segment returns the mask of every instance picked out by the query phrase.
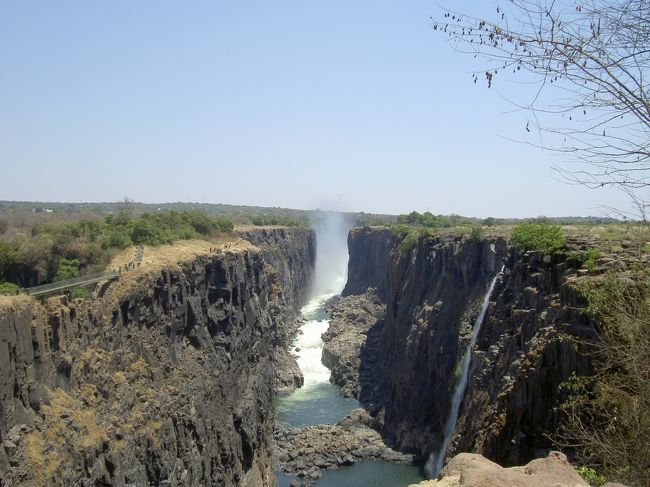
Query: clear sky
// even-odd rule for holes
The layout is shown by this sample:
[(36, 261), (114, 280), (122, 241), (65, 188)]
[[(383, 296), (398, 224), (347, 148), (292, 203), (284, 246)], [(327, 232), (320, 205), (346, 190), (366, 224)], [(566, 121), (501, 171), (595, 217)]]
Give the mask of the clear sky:
[[(430, 16), (440, 16), (433, 1), (195, 1), (133, 0), (31, 1), (3, 2), (0, 6), (0, 200), (115, 201), (127, 196), (142, 202), (187, 201), (396, 213), (414, 210), (475, 216), (602, 215), (601, 206), (626, 207), (626, 197), (612, 190), (588, 190), (555, 181), (550, 167), (559, 161), (530, 146), (509, 141), (522, 136), (527, 114), (511, 112), (503, 97), (522, 87), (505, 83), (495, 89), (473, 84), (470, 71), (482, 68), (476, 59), (455, 53), (440, 34), (432, 30)], [(477, 2), (453, 2), (454, 9), (473, 11)]]

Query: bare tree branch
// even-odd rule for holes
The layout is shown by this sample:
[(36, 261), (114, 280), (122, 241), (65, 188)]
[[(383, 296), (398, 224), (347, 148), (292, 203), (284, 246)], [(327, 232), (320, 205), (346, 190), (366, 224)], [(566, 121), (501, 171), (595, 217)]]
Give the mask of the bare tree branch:
[(638, 190), (650, 188), (650, 95), (648, 91), (648, 79), (650, 75), (650, 0), (587, 0), (583, 1), (511, 0), (504, 7), (496, 6), (496, 18), (492, 20), (482, 19), (443, 8), (442, 19), (433, 20), (433, 29), (447, 35), (455, 50), (481, 57), (487, 64), (487, 70), (472, 75), (475, 83), (483, 76), (489, 88), (501, 76), (508, 73), (538, 84), (528, 105), (514, 103), (518, 108), (529, 110), (533, 116), (526, 126), (527, 132), (535, 130), (540, 141), (532, 144), (560, 154), (566, 162), (585, 164), (580, 169), (564, 166), (556, 168), (561, 178), (590, 187), (617, 186)]

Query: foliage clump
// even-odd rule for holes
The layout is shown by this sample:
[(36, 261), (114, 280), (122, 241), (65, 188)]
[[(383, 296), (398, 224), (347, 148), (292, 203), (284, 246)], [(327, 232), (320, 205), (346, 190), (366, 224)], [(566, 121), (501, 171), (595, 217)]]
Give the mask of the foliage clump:
[(207, 238), (233, 229), (233, 222), (227, 218), (214, 216), (195, 210), (175, 211), (171, 210), (133, 216), (129, 212), (123, 211), (116, 215), (111, 214), (102, 219), (82, 219), (72, 222), (34, 224), (23, 233), (17, 233), (0, 240), (0, 282), (8, 281), (23, 287), (28, 287), (47, 282), (72, 278), (88, 273), (98, 272), (105, 267), (116, 252), (133, 244), (150, 245), (168, 244), (180, 239)]
[(0, 295), (13, 295), (17, 294), (20, 288), (19, 286), (13, 283), (9, 282), (0, 282)]
[(309, 219), (306, 217), (302, 217), (294, 218), (289, 216), (273, 215), (258, 215), (250, 217), (251, 223), (256, 226), (276, 226), (299, 227), (309, 227)]
[(650, 277), (645, 269), (634, 275), (608, 274), (599, 285), (582, 284), (579, 288), (588, 301), (587, 311), (597, 328), (598, 336), (596, 343), (592, 344), (595, 374), (589, 377), (575, 376), (563, 386), (571, 395), (562, 405), (563, 420), (558, 441), (561, 445), (577, 451), (577, 459), (582, 465), (602, 474), (608, 479), (634, 486), (645, 486), (650, 484), (650, 359)]
[(514, 227), (512, 234), (512, 243), (516, 249), (523, 252), (532, 250), (544, 252), (546, 254), (558, 254), (564, 251), (566, 244), (566, 240), (562, 232), (561, 227), (544, 223), (523, 223)]
[(482, 228), (479, 226), (475, 226), (471, 228), (470, 235), (469, 237), (471, 241), (476, 242), (481, 242), (483, 239), (483, 235)]
[(596, 267), (597, 261), (600, 256), (600, 250), (595, 247), (591, 247), (586, 250), (568, 253), (568, 257), (575, 261), (580, 265), (586, 267), (589, 271), (594, 271)]
[(399, 215), (397, 218), (397, 224), (403, 224), (433, 228), (449, 228), (460, 225), (473, 223), (473, 220), (459, 215), (433, 215), (432, 213), (428, 212), (421, 214), (416, 211), (414, 211), (406, 215)]

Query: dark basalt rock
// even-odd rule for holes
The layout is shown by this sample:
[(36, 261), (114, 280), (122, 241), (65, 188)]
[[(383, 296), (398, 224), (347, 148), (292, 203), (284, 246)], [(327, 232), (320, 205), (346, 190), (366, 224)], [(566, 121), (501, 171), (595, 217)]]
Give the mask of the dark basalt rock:
[[(420, 237), (410, 248), (400, 248), (398, 237), (388, 235), (386, 229), (365, 228), (352, 230), (349, 236), (350, 272), (354, 279), (348, 294), (363, 294), (369, 286), (385, 289), (386, 316), (366, 334), (376, 333), (376, 337), (361, 358), (358, 370), (371, 369), (365, 375), (370, 378), (359, 387), (358, 395), (383, 425), (382, 434), (399, 449), (425, 456), (440, 442), (455, 380), (455, 369), (465, 351), (474, 321), (491, 279), (505, 263), (504, 273), (498, 279), (472, 358), (468, 384), (448, 456), (462, 452), (474, 452), (505, 465), (522, 464), (545, 452), (550, 445), (545, 435), (556, 428), (558, 419), (554, 410), (562, 396), (557, 386), (573, 373), (588, 374), (591, 369), (584, 350), (561, 338), (563, 334), (589, 338), (594, 333), (581, 310), (585, 305), (572, 285), (581, 279), (592, 279), (593, 275), (564, 257), (545, 256), (538, 252), (522, 254), (513, 251), (502, 238), (476, 242), (460, 237)], [(345, 384), (346, 369), (333, 379)], [(342, 361), (332, 359), (336, 369)]]
[(363, 409), (355, 409), (335, 425), (325, 424), (315, 426), (292, 428), (277, 424), (274, 433), (274, 453), (281, 470), (298, 477), (297, 485), (305, 486), (312, 485), (321, 475), (321, 469), (334, 469), (355, 464), (362, 460), (381, 460), (396, 463), (411, 463), (414, 457), (393, 450), (386, 445), (377, 431), (373, 428), (376, 424), (374, 419)]
[(379, 299), (375, 290), (371, 288), (363, 294), (341, 297), (329, 303), (327, 308), (330, 315), (330, 322), (328, 330), (322, 336), (324, 343), (322, 361), (331, 371), (330, 381), (340, 387), (341, 394), (346, 397), (354, 397), (361, 400), (360, 393), (361, 389), (371, 387), (375, 381), (373, 374), (375, 362), (377, 339), (382, 326), (385, 312), (385, 306)]
[[(64, 297), (49, 298), (43, 305), (32, 299), (19, 297), (0, 302), (0, 477), (6, 486), (77, 485), (261, 486), (276, 483), (271, 454), (276, 349), (281, 347), (304, 300), (313, 268), (314, 234), (308, 230), (269, 232), (271, 250), (265, 249), (262, 236), (257, 242), (259, 250), (250, 248), (204, 255), (157, 273), (143, 274), (124, 297), (109, 287), (101, 299), (70, 301)], [(280, 261), (293, 263), (280, 266)]]

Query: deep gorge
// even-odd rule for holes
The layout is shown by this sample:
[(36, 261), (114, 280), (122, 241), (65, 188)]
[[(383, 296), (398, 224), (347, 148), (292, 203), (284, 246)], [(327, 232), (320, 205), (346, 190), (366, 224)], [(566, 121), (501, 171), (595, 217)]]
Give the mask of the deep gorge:
[[(304, 228), (244, 230), (241, 235), (251, 242), (140, 275), (127, 286), (110, 286), (99, 300), (70, 300), (62, 296), (39, 303), (25, 297), (0, 302), (0, 441), (0, 472), (7, 485), (275, 485), (275, 461), (272, 457), (274, 390), (288, 392), (302, 385), (302, 375), (290, 352), (300, 309), (308, 300), (317, 257), (315, 233)], [(475, 452), (504, 465), (521, 464), (546, 453), (550, 445), (545, 435), (555, 429), (558, 419), (553, 410), (561, 396), (558, 386), (574, 372), (589, 373), (591, 367), (582, 350), (559, 338), (564, 334), (587, 337), (593, 332), (580, 308), (585, 304), (570, 285), (584, 277), (568, 259), (516, 251), (503, 238), (420, 237), (407, 247), (390, 229), (357, 227), (348, 234), (348, 278), (340, 303), (332, 305), (332, 324), (326, 336), (326, 363), (332, 370), (332, 381), (360, 400), (370, 414), (371, 422), (391, 447), (424, 460), (440, 443), (459, 364), (471, 334), (473, 324), (490, 283), (500, 269), (471, 358), (467, 387), (447, 453)], [(335, 340), (354, 322), (360, 328), (354, 339)]]

